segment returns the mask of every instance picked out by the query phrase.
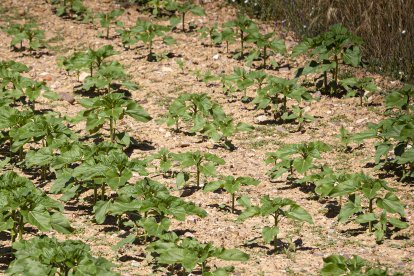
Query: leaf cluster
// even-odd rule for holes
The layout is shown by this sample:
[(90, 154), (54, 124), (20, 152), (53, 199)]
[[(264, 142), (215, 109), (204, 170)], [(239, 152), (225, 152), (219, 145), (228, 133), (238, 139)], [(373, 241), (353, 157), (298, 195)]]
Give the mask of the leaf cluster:
[(84, 5), (83, 0), (50, 0), (50, 2), (54, 7), (55, 12), (57, 16), (65, 18), (69, 18), (86, 23), (92, 21), (93, 19), (93, 15), (91, 11)]
[(20, 176), (13, 172), (7, 172), (0, 176), (0, 232), (5, 231), (9, 231), (13, 243), (17, 237), (22, 241), (25, 228), (23, 227), (27, 224), (36, 227), (41, 231), (46, 231), (55, 230), (62, 233), (70, 233), (71, 229), (69, 221), (63, 214), (63, 205), (47, 196), (46, 194), (34, 186), (32, 182), (26, 178)]
[(185, 238), (183, 239), (177, 239), (170, 241), (159, 240), (150, 244), (147, 250), (151, 252), (155, 256), (156, 260), (159, 264), (172, 265), (178, 264), (183, 268), (186, 273), (190, 273), (198, 266), (200, 266), (202, 275), (208, 276), (213, 275), (228, 275), (228, 272), (232, 272), (234, 268), (230, 267), (226, 267), (218, 268), (212, 272), (207, 263), (210, 259), (215, 258), (227, 261), (246, 261), (249, 259), (249, 255), (237, 249), (227, 249), (220, 247), (216, 247), (209, 243), (202, 243), (195, 239), (191, 238)]
[(20, 50), (24, 49), (23, 48), (23, 44), (26, 40), (29, 47), (29, 50), (34, 51), (32, 50), (37, 50), (46, 46), (44, 39), (44, 31), (37, 28), (37, 24), (33, 23), (28, 23), (24, 24), (14, 24), (9, 27), (5, 30), (8, 35), (12, 36), (12, 40), (9, 46), (15, 47), (16, 45), (20, 45)]
[(11, 263), (7, 271), (7, 275), (97, 275), (120, 275), (111, 270), (115, 266), (102, 257), (97, 258), (93, 257), (89, 246), (78, 240), (66, 240), (61, 242), (54, 238), (43, 237), (38, 239), (37, 237), (26, 241), (20, 241), (13, 244), (16, 259)]
[(216, 142), (223, 141), (225, 148), (233, 148), (229, 137), (240, 131), (248, 131), (252, 130), (252, 127), (244, 123), (239, 123), (235, 124), (233, 118), (225, 114), (221, 106), (211, 100), (207, 94), (192, 94), (186, 93), (181, 95), (172, 102), (167, 112), (164, 116), (163, 121), (169, 126), (175, 125), (175, 130), (180, 131), (180, 123), (184, 122), (192, 127), (189, 130), (190, 133), (198, 133), (211, 139)]
[[(348, 258), (340, 255), (331, 255), (323, 259), (324, 265), (319, 274), (325, 276), (356, 275), (372, 275), (385, 276), (390, 275), (387, 269), (382, 268), (371, 264), (359, 256), (353, 254), (352, 258)], [(395, 276), (400, 274), (396, 273)]]
[[(333, 93), (337, 93), (339, 69), (340, 63), (356, 67), (361, 64), (361, 52), (360, 47), (363, 43), (363, 41), (360, 37), (356, 36), (340, 24), (337, 24), (330, 26), (329, 30), (315, 37), (306, 39), (295, 47), (292, 52), (292, 58), (302, 54), (306, 54), (313, 59), (303, 68), (299, 68), (298, 75), (317, 74), (323, 74), (324, 78), (325, 92), (331, 92), (330, 86), (333, 86)], [(329, 86), (327, 79), (327, 73), (332, 72), (333, 84)]]
[(245, 209), (238, 217), (239, 220), (245, 220), (249, 218), (258, 216), (263, 217), (273, 217), (273, 226), (265, 226), (262, 230), (262, 236), (265, 243), (273, 243), (276, 250), (277, 244), (277, 237), (280, 232), (279, 224), (281, 220), (285, 218), (302, 222), (306, 222), (313, 224), (312, 218), (308, 212), (292, 200), (278, 197), (274, 198), (270, 198), (269, 196), (263, 196), (260, 201), (261, 205), (258, 206), (252, 205), (248, 197), (241, 197), (238, 201)]
[(316, 168), (314, 161), (321, 158), (321, 153), (329, 151), (330, 147), (326, 144), (320, 141), (313, 142), (297, 144), (289, 144), (281, 147), (275, 152), (270, 152), (266, 154), (265, 164), (273, 164), (272, 170), (268, 171), (268, 175), (273, 179), (276, 179), (283, 175), (284, 173), (289, 172), (290, 176), (292, 177), (295, 171), (300, 174), (305, 175), (312, 169)]

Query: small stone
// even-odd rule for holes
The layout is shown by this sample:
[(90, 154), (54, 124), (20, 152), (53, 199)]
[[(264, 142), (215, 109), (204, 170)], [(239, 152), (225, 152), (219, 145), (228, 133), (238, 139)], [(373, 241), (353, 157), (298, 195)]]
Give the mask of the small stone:
[(168, 138), (172, 136), (170, 132), (165, 132), (167, 133), (163, 136), (166, 138)]
[(131, 263), (132, 266), (134, 267), (138, 267), (141, 265), (136, 261), (134, 259)]
[(58, 82), (54, 82), (50, 87), (52, 89), (56, 89), (60, 87), (61, 85), (61, 83), (57, 81)]
[(220, 54), (217, 54), (213, 56), (213, 60), (218, 60), (220, 58)]
[(47, 75), (43, 77), (42, 78), (43, 81), (48, 81), (46, 82), (52, 81), (52, 76), (48, 75)]
[(79, 76), (79, 80), (80, 82), (84, 82), (87, 77), (91, 75), (90, 74), (85, 72), (81, 72)]
[(304, 113), (305, 112), (309, 112), (311, 109), (311, 107), (309, 106), (307, 106), (303, 108)]
[(356, 124), (361, 124), (369, 119), (367, 118), (362, 118), (355, 121)]
[(314, 98), (316, 99), (320, 99), (322, 95), (321, 92), (322, 91), (316, 91), (314, 94)]
[(276, 126), (275, 128), (278, 132), (285, 133), (290, 133), (282, 126)]
[(280, 67), (278, 71), (281, 72), (289, 72), (290, 70), (290, 68), (288, 67)]
[(161, 66), (161, 71), (164, 72), (173, 72), (173, 69), (169, 67), (163, 66), (162, 68)]
[(194, 237), (193, 233), (189, 232), (185, 232), (184, 235), (184, 237)]
[(262, 115), (258, 116), (254, 119), (255, 123), (262, 123), (268, 120), (268, 117), (265, 115)]
[(59, 100), (63, 101), (67, 101), (68, 103), (73, 104), (75, 103), (75, 98), (71, 94), (64, 92), (60, 92), (59, 95)]

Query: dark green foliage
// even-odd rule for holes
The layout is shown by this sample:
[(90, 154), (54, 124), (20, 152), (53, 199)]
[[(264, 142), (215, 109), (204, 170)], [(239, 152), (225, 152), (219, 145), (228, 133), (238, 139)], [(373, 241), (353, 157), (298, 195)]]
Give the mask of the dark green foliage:
[(111, 142), (114, 142), (116, 138), (117, 122), (127, 116), (128, 116), (139, 122), (147, 122), (152, 119), (149, 115), (139, 104), (132, 100), (126, 99), (124, 95), (120, 93), (112, 93), (100, 97), (88, 99), (81, 99), (80, 104), (87, 109), (78, 114), (81, 118), (86, 120), (86, 130), (91, 133), (95, 133), (102, 129), (105, 123), (109, 123), (110, 137)]
[(271, 198), (268, 196), (263, 196), (260, 201), (262, 205), (258, 206), (252, 205), (248, 197), (241, 197), (238, 201), (245, 209), (238, 218), (240, 220), (245, 220), (251, 217), (260, 216), (265, 217), (272, 216), (274, 220), (274, 225), (270, 227), (266, 225), (262, 230), (262, 236), (265, 243), (273, 243), (276, 252), (277, 246), (277, 237), (280, 232), (280, 227), (279, 223), (282, 218), (286, 218), (294, 220), (303, 222), (307, 222), (313, 224), (312, 218), (308, 212), (293, 201), (289, 199), (279, 198), (281, 197)]
[(227, 249), (213, 246), (211, 243), (202, 243), (195, 239), (191, 238), (180, 239), (176, 238), (168, 241), (161, 240), (151, 243), (147, 249), (148, 251), (152, 252), (159, 264), (172, 265), (179, 264), (184, 269), (185, 273), (190, 273), (198, 266), (200, 266), (202, 275), (228, 275), (228, 272), (231, 272), (235, 269), (231, 267), (218, 268), (212, 272), (207, 264), (208, 260), (212, 258), (215, 258), (227, 261), (245, 261), (249, 260), (249, 255), (237, 249)]
[(21, 51), (23, 48), (23, 43), (27, 40), (29, 50), (37, 50), (45, 47), (44, 35), (44, 31), (37, 28), (37, 24), (33, 23), (27, 23), (22, 25), (18, 24), (11, 25), (10, 27), (5, 30), (8, 35), (12, 36), (12, 40), (10, 44), (13, 48), (14, 46), (19, 45)]
[(204, 188), (204, 191), (208, 191), (212, 192), (219, 189), (223, 189), (231, 195), (231, 212), (234, 213), (235, 209), (235, 196), (236, 192), (238, 192), (241, 186), (253, 185), (255, 186), (259, 185), (260, 181), (250, 177), (238, 177), (236, 178), (232, 176), (224, 176), (219, 180), (211, 182), (206, 184)]
[(271, 178), (274, 179), (278, 178), (288, 171), (291, 178), (296, 170), (297, 174), (298, 173), (306, 176), (309, 170), (315, 168), (315, 164), (313, 163), (315, 159), (321, 159), (321, 153), (329, 151), (330, 147), (326, 144), (317, 140), (316, 142), (312, 142), (299, 144), (290, 144), (283, 146), (274, 152), (267, 153), (265, 161), (268, 164), (273, 164), (273, 167), (268, 173)]
[(56, 15), (60, 17), (65, 17), (74, 19), (79, 21), (88, 22), (92, 21), (92, 12), (84, 6), (83, 0), (50, 0), (51, 3), (54, 7)]
[(244, 123), (235, 124), (233, 119), (225, 114), (221, 106), (211, 100), (209, 96), (205, 94), (189, 94), (187, 93), (180, 96), (172, 102), (166, 115), (164, 115), (163, 121), (169, 126), (175, 125), (175, 130), (180, 131), (180, 123), (184, 122), (185, 123), (191, 125), (189, 132), (194, 133), (199, 133), (210, 138), (216, 142), (223, 142), (224, 146), (230, 149), (234, 147), (229, 139), (229, 137), (240, 131), (248, 131), (252, 130), (252, 127)]
[(185, 30), (185, 16), (189, 13), (199, 16), (204, 16), (205, 14), (205, 10), (201, 7), (199, 6), (186, 1), (183, 3), (178, 2), (174, 1), (168, 1), (167, 6), (166, 4), (166, 9), (170, 11), (176, 12), (181, 16), (182, 28), (183, 33)]
[(36, 188), (32, 182), (26, 178), (20, 176), (13, 172), (8, 172), (0, 176), (0, 231), (6, 231), (10, 233), (12, 243), (18, 238), (22, 241), (24, 232), (24, 226), (28, 224), (37, 228), (41, 231), (46, 231), (55, 230), (62, 233), (71, 233), (71, 228), (69, 222), (63, 214), (63, 205), (47, 196), (44, 192)]
[(178, 197), (172, 196), (164, 185), (148, 178), (139, 181), (134, 185), (126, 185), (118, 190), (115, 199), (104, 200), (98, 201), (94, 208), (95, 217), (98, 223), (103, 223), (105, 219), (108, 215), (117, 216), (119, 225), (124, 224), (125, 226), (132, 227), (133, 232), (115, 246), (115, 248), (119, 248), (126, 244), (134, 242), (137, 237), (144, 237), (146, 241), (149, 238), (161, 238), (168, 234), (167, 232), (171, 223), (171, 219), (182, 221), (189, 215), (195, 215), (204, 218), (207, 214), (203, 209), (190, 202), (187, 202)]
[[(331, 255), (323, 259), (324, 265), (321, 271), (320, 270), (320, 275), (327, 276), (357, 275), (366, 276), (372, 275), (381, 276), (386, 276), (390, 275), (387, 269), (383, 269), (377, 265), (377, 266), (372, 265), (362, 258), (356, 255), (355, 254), (352, 258), (348, 258), (340, 255)], [(395, 276), (400, 274), (396, 272)]]
[(122, 23), (118, 22), (120, 21), (115, 21), (116, 18), (120, 16), (125, 12), (122, 10), (115, 9), (107, 13), (99, 13), (98, 16), (99, 20), (100, 18), (100, 23), (102, 28), (105, 28), (106, 32), (106, 39), (109, 39), (109, 34), (111, 25), (114, 21), (117, 25)]
[[(387, 97), (386, 102), (388, 108), (399, 110), (392, 116), (383, 120), (376, 124), (370, 123), (367, 130), (363, 132), (355, 134), (351, 137), (356, 141), (361, 141), (367, 139), (377, 139), (375, 146), (376, 150), (375, 157), (375, 162), (378, 168), (383, 168), (388, 164), (394, 165), (396, 171), (401, 172), (400, 176), (402, 180), (414, 177), (414, 150), (413, 148), (414, 134), (413, 126), (414, 122), (414, 116), (409, 113), (412, 107), (408, 102), (411, 91), (409, 86), (407, 90), (394, 91)], [(392, 152), (395, 156), (390, 156)], [(404, 112), (400, 112), (402, 108)]]
[[(216, 167), (219, 165), (224, 165), (225, 161), (217, 156), (213, 154), (209, 153), (202, 153), (198, 151), (194, 152), (186, 152), (173, 155), (174, 160), (178, 161), (181, 168), (184, 169), (195, 167), (196, 181), (197, 188), (200, 188), (201, 176), (209, 177), (207, 176), (216, 176)], [(188, 182), (189, 174), (190, 173), (182, 172), (177, 175), (177, 186), (181, 187), (187, 180)]]
[(110, 276), (119, 274), (112, 271), (113, 264), (101, 257), (96, 258), (91, 255), (90, 247), (81, 241), (73, 240), (68, 240), (61, 242), (54, 238), (43, 237), (38, 239), (37, 237), (26, 241), (21, 241), (13, 244), (16, 259), (11, 264), (7, 271), (7, 275), (47, 275), (51, 276), (56, 275), (99, 275)]
[[(292, 54), (293, 57), (305, 53), (314, 59), (304, 67), (299, 70), (299, 74), (322, 73), (323, 77), (323, 81), (326, 93), (336, 93), (338, 85), (339, 67), (340, 63), (356, 67), (361, 64), (361, 58), (360, 47), (363, 43), (362, 39), (354, 35), (339, 23), (330, 27), (329, 31), (321, 34), (313, 38), (307, 38), (293, 49)], [(327, 73), (331, 71), (333, 80), (331, 85), (328, 84)]]

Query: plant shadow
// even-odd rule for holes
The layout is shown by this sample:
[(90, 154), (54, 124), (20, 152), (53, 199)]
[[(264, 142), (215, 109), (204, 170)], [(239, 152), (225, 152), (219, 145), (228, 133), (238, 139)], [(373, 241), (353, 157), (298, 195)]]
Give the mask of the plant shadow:
[(327, 213), (326, 211), (325, 216), (328, 218), (334, 218), (338, 216), (340, 212), (341, 208), (341, 206), (339, 206), (338, 202), (334, 201), (329, 201), (325, 206), (326, 210), (327, 208)]
[(13, 259), (13, 251), (11, 246), (8, 246), (0, 248), (0, 272), (5, 271), (6, 271)]
[(235, 209), (233, 213), (231, 211), (231, 207), (227, 205), (215, 204), (210, 204), (206, 206), (209, 206), (207, 207), (218, 209), (220, 211), (226, 212), (232, 214), (239, 215), (243, 212), (240, 210)]
[(199, 188), (195, 186), (184, 186), (180, 195), (180, 197), (187, 197), (193, 195), (194, 193), (200, 189), (201, 188)]

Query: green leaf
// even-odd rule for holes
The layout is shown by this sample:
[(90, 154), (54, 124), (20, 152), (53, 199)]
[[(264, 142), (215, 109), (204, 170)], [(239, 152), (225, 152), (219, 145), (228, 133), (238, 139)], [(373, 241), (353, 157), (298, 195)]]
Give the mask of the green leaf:
[(388, 222), (390, 222), (393, 226), (397, 228), (402, 229), (408, 228), (409, 224), (406, 222), (401, 221), (400, 219), (394, 218), (388, 218)]
[(307, 171), (312, 167), (312, 157), (306, 157), (308, 158), (304, 159), (299, 158), (294, 160), (293, 162), (293, 166), (295, 169), (297, 171), (302, 174), (303, 174)]
[(286, 215), (287, 217), (300, 221), (305, 221), (311, 224), (313, 224), (313, 220), (310, 214), (301, 207), (296, 205), (293, 205), (289, 210)]
[(382, 199), (377, 199), (377, 206), (383, 209), (390, 213), (397, 213), (401, 215), (402, 216), (404, 216), (404, 207), (397, 196), (394, 193), (390, 192), (386, 194), (386, 196)]
[(217, 190), (223, 186), (224, 182), (225, 181), (213, 181), (208, 183), (204, 186), (203, 190), (208, 192), (212, 192), (216, 190)]
[(34, 210), (27, 212), (27, 221), (33, 225), (39, 228), (39, 230), (43, 231), (47, 231), (51, 229), (51, 216), (47, 211), (42, 208), (37, 207)]
[(377, 219), (374, 213), (367, 213), (363, 214), (359, 216), (355, 219), (356, 222), (361, 224), (371, 222), (377, 220)]
[(245, 261), (249, 260), (249, 255), (237, 249), (224, 249), (219, 252), (220, 253), (213, 255), (216, 257), (223, 260), (230, 261)]
[(98, 224), (102, 224), (105, 220), (107, 214), (112, 204), (112, 202), (110, 201), (99, 201), (94, 205), (93, 209), (95, 216), (96, 221)]
[(136, 234), (132, 233), (133, 234), (130, 234), (125, 238), (120, 241), (115, 245), (111, 248), (114, 250), (119, 250), (119, 249), (127, 244), (131, 244), (135, 241), (136, 237)]
[(276, 238), (279, 232), (279, 228), (277, 227), (270, 227), (266, 226), (262, 229), (262, 233), (263, 239), (265, 242), (265, 243), (269, 243), (274, 240), (275, 236)]
[(62, 214), (57, 212), (55, 213), (53, 213), (51, 217), (51, 227), (57, 231), (64, 234), (70, 234), (72, 231), (69, 220)]

